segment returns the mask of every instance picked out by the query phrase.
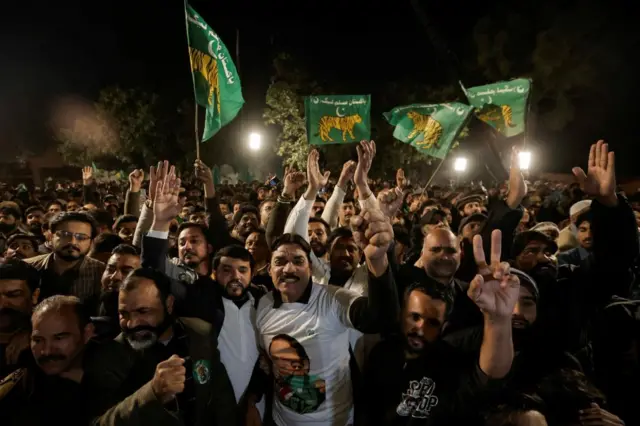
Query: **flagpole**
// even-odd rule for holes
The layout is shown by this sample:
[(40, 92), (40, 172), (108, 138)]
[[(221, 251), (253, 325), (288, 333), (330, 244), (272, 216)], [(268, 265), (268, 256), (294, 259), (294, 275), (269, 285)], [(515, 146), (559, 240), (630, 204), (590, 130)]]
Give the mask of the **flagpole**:
[[(193, 68), (191, 62), (191, 56), (190, 51), (188, 51), (189, 55), (191, 75), (193, 91), (194, 101), (194, 135), (196, 146), (196, 159), (200, 160), (200, 143), (199, 139), (198, 112), (198, 106), (196, 92), (196, 87), (195, 76), (193, 72)], [(184, 5), (185, 25), (188, 49), (190, 48), (189, 27), (187, 7), (188, 5), (188, 1), (184, 0)]]
[(440, 163), (432, 174), (427, 183), (424, 187), (422, 191), (420, 196), (422, 197), (422, 196), (425, 192), (432, 181), (437, 174), (444, 163), (446, 158), (446, 157), (442, 159)]

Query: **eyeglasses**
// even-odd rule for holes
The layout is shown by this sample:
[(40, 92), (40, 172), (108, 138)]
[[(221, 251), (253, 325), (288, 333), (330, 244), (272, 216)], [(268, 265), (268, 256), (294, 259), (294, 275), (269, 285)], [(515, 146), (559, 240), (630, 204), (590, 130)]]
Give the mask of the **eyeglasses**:
[(72, 239), (72, 238), (79, 242), (83, 242), (91, 239), (91, 237), (85, 234), (81, 233), (74, 233), (67, 231), (61, 230), (59, 230), (55, 232), (55, 234), (58, 238), (68, 240)]

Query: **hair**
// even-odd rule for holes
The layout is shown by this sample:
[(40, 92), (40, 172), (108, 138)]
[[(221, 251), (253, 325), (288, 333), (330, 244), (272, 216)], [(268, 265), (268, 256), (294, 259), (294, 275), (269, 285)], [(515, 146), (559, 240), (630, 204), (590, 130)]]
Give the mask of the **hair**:
[(273, 342), (277, 340), (281, 340), (285, 341), (295, 350), (297, 355), (300, 357), (301, 361), (309, 361), (309, 357), (304, 348), (296, 339), (286, 334), (279, 334), (273, 337), (269, 346), (269, 351)]
[(248, 250), (244, 247), (240, 245), (234, 244), (225, 247), (217, 251), (213, 259), (212, 266), (213, 270), (217, 270), (217, 269), (220, 264), (223, 257), (229, 257), (234, 259), (238, 259), (244, 261), (248, 261), (250, 264), (251, 271), (253, 271), (255, 266), (255, 261), (253, 257)]
[(311, 247), (309, 243), (302, 237), (296, 234), (289, 233), (285, 233), (279, 237), (274, 240), (271, 247), (271, 251), (274, 252), (282, 245), (291, 244), (298, 245), (305, 253), (309, 262), (311, 262)]
[(435, 300), (440, 300), (445, 302), (445, 322), (453, 310), (454, 298), (453, 292), (447, 288), (443, 288), (429, 281), (427, 282), (415, 282), (409, 285), (406, 289), (403, 296), (403, 308), (405, 307), (412, 292), (417, 291), (421, 292), (426, 295)]
[(260, 217), (260, 213), (258, 209), (254, 205), (248, 204), (243, 204), (240, 208), (236, 213), (233, 218), (235, 224), (238, 224), (243, 216), (248, 213), (254, 213), (258, 219)]
[(35, 306), (32, 317), (33, 318), (46, 312), (52, 310), (58, 313), (67, 307), (70, 307), (76, 315), (79, 329), (83, 331), (86, 326), (90, 323), (90, 315), (87, 307), (77, 296), (61, 295), (54, 295), (42, 300), (39, 304)]
[(277, 200), (275, 198), (271, 197), (266, 197), (259, 205), (259, 210), (261, 211), (264, 204), (268, 202), (274, 202), (274, 204)]
[(32, 205), (25, 210), (24, 214), (25, 218), (31, 213), (35, 211), (40, 211), (44, 214), (46, 211), (44, 207), (40, 205)]
[(48, 209), (53, 205), (60, 205), (63, 210), (65, 209), (65, 204), (62, 200), (56, 199), (49, 201), (46, 205), (46, 210), (50, 210)]
[(325, 227), (325, 231), (328, 235), (331, 231), (331, 228), (329, 224), (323, 219), (319, 217), (310, 217), (309, 219), (309, 223), (320, 223)]
[(112, 253), (115, 248), (120, 245), (124, 244), (124, 240), (116, 234), (108, 233), (102, 233), (95, 238), (91, 250), (91, 254), (104, 253)]
[(177, 235), (179, 236), (184, 230), (189, 229), (195, 228), (199, 229), (205, 238), (207, 244), (212, 244), (212, 238), (208, 226), (199, 223), (189, 222), (184, 222), (178, 226)]
[(591, 209), (588, 209), (588, 210), (578, 215), (575, 222), (576, 227), (579, 227), (582, 223), (586, 221), (590, 224), (593, 222), (593, 214)]
[(405, 226), (399, 225), (393, 225), (394, 239), (396, 241), (408, 247), (411, 245), (411, 239), (408, 231)]
[(27, 285), (32, 293), (39, 287), (40, 281), (40, 276), (37, 270), (29, 264), (19, 259), (4, 259), (0, 264), (0, 280), (17, 280), (26, 281)]
[(113, 226), (114, 229), (116, 230), (122, 225), (126, 223), (138, 222), (138, 218), (134, 215), (128, 214), (123, 214), (125, 215), (120, 215), (116, 220)]
[(347, 197), (346, 195), (342, 202), (342, 204), (344, 204), (351, 203), (355, 205), (355, 200), (352, 195), (348, 195)]
[(10, 236), (7, 240), (5, 244), (5, 247), (9, 247), (10, 244), (16, 240), (29, 240), (35, 252), (36, 250), (37, 253), (39, 245), (39, 241), (37, 237), (33, 235), (29, 234), (21, 233), (15, 233)]
[(41, 227), (44, 233), (44, 231), (46, 231), (50, 230), (50, 222), (56, 215), (56, 213), (48, 213), (47, 211), (43, 217), (42, 225)]
[(95, 219), (99, 226), (104, 226), (109, 229), (113, 229), (114, 220), (112, 214), (104, 209), (97, 209), (89, 212), (88, 214)]
[(315, 198), (314, 203), (316, 202), (320, 202), (326, 205), (326, 200), (323, 198), (319, 196), (315, 196), (317, 197)]
[(162, 272), (153, 268), (143, 267), (131, 271), (121, 284), (119, 291), (122, 292), (134, 291), (138, 286), (141, 279), (147, 279), (153, 282), (159, 293), (163, 307), (165, 304), (166, 300), (171, 294), (171, 281), (169, 277)]
[(352, 230), (346, 227), (339, 227), (335, 229), (329, 234), (327, 241), (327, 247), (330, 247), (333, 243), (336, 240), (340, 238), (353, 238), (353, 235)]
[(98, 224), (94, 218), (94, 217), (84, 212), (60, 212), (50, 219), (49, 224), (49, 228), (51, 232), (56, 232), (58, 226), (64, 223), (73, 221), (77, 222), (81, 222), (90, 225), (91, 229), (91, 239), (95, 238), (98, 233)]
[(140, 256), (140, 250), (138, 247), (124, 243), (118, 245), (112, 250), (111, 254), (125, 255)]

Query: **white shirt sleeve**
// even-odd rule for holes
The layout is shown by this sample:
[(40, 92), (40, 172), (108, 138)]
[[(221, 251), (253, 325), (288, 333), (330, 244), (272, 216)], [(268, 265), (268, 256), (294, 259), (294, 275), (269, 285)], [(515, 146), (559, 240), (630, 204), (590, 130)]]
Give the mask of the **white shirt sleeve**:
[(168, 239), (169, 232), (167, 231), (162, 231), (150, 230), (147, 232), (147, 236), (160, 239)]
[(308, 223), (310, 214), (315, 200), (307, 200), (302, 196), (291, 211), (287, 219), (284, 229), (284, 233), (291, 233), (296, 234), (304, 238), (309, 243), (308, 228)]
[(324, 210), (322, 215), (322, 219), (326, 221), (330, 226), (330, 230), (337, 228), (338, 224), (338, 219), (339, 209), (344, 200), (346, 193), (344, 190), (337, 186), (336, 186), (331, 196), (327, 202)]
[(362, 296), (352, 291), (336, 286), (328, 285), (327, 288), (332, 297), (332, 310), (340, 323), (346, 328), (353, 328), (353, 324), (351, 322), (349, 314), (350, 308), (354, 301)]

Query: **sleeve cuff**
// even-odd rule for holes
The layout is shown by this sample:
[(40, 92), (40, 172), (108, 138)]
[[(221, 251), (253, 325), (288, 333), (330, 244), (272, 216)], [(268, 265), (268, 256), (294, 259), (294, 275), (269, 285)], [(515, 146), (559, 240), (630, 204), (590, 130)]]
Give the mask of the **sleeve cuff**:
[(147, 234), (148, 237), (151, 237), (159, 239), (168, 239), (169, 233), (168, 231), (163, 231), (150, 230)]

